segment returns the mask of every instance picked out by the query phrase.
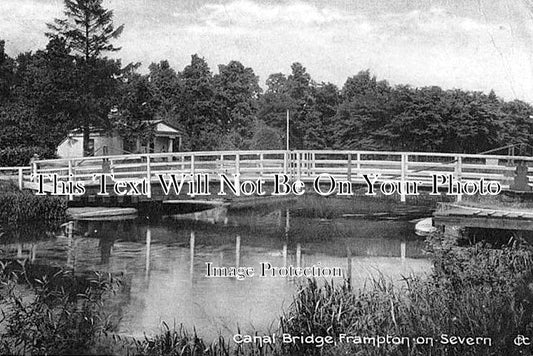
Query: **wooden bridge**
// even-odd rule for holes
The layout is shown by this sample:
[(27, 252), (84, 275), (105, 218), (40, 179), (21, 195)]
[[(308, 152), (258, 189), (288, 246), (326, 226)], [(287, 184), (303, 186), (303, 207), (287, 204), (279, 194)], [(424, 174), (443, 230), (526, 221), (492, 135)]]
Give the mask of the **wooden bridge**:
[[(159, 183), (158, 174), (184, 174), (188, 175), (209, 174), (215, 176), (226, 174), (232, 180), (255, 179), (262, 178), (267, 182), (273, 180), (274, 174), (285, 174), (292, 180), (311, 181), (321, 174), (328, 174), (336, 179), (356, 184), (365, 184), (365, 175), (379, 175), (379, 179), (404, 183), (410, 181), (418, 181), (423, 186), (430, 186), (436, 175), (444, 175), (463, 182), (484, 180), (498, 182), (504, 190), (512, 184), (516, 169), (516, 161), (523, 161), (527, 167), (533, 165), (533, 157), (501, 155), (408, 152), (356, 151), (283, 151), (257, 151), (178, 152), (174, 153), (137, 154), (60, 159), (41, 160), (33, 162), (31, 166), (21, 167), (0, 167), (0, 179), (15, 181), (20, 189), (39, 190), (39, 184), (36, 180), (37, 175), (56, 175), (57, 181), (68, 183), (81, 183), (86, 187), (97, 186), (99, 182), (92, 177), (105, 173), (113, 175), (115, 181), (130, 181), (138, 179), (144, 179), (149, 182), (146, 194), (147, 198), (152, 198), (152, 186)], [(42, 187), (49, 193), (52, 189), (48, 180)], [(401, 194), (403, 201), (406, 194)]]

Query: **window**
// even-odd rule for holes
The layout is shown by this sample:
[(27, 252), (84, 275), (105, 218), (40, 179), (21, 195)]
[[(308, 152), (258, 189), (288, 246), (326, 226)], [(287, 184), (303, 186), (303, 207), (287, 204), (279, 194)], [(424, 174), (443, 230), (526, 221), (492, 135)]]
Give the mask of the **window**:
[(137, 143), (137, 142), (136, 138), (125, 138), (123, 141), (123, 149), (124, 153), (135, 153), (137, 149), (136, 145)]

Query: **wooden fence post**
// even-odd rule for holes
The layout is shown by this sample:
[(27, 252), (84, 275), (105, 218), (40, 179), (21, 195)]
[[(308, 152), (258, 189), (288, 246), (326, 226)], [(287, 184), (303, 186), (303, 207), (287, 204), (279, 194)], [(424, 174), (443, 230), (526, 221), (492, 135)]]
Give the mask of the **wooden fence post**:
[(18, 169), (18, 182), (19, 190), (23, 190), (23, 169), (24, 168), (20, 167)]
[[(462, 158), (461, 156), (457, 156), (456, 160), (455, 171), (455, 177), (458, 182), (462, 181), (461, 180), (462, 172)], [(456, 200), (457, 202), (461, 202), (462, 200), (462, 195), (460, 194), (458, 194)]]
[(408, 155), (402, 152), (401, 157), (401, 178), (400, 183), (401, 187), (401, 192), (400, 196), (401, 202), (406, 202), (406, 196), (405, 191), (407, 187), (406, 186), (406, 181), (408, 165)]
[(347, 180), (350, 181), (351, 181), (351, 174), (352, 176), (351, 168), (352, 170), (351, 163), (352, 157), (351, 153), (348, 153), (347, 171)]
[[(69, 160), (68, 163), (68, 180), (69, 182), (74, 181), (73, 170), (72, 164), (72, 160)], [(73, 195), (71, 194), (70, 193), (68, 198), (70, 202), (71, 201), (73, 200)]]
[(301, 155), (303, 154), (298, 152), (296, 153), (297, 157), (297, 176), (299, 181), (301, 178), (301, 173), (303, 161)]
[(261, 177), (263, 176), (264, 166), (264, 154), (262, 153), (261, 152), (259, 157), (260, 159), (260, 172), (259, 176)]
[(312, 168), (311, 175), (314, 175), (315, 174), (316, 164), (316, 155), (314, 151), (312, 154)]
[(235, 155), (235, 179), (234, 183), (237, 188), (237, 196), (240, 196), (240, 155), (241, 154), (237, 153)]
[(240, 154), (238, 153), (236, 153), (235, 158), (235, 174), (238, 178), (240, 175)]
[(358, 152), (356, 155), (356, 160), (357, 160), (356, 164), (356, 168), (357, 172), (356, 174), (362, 176), (361, 171), (361, 154)]

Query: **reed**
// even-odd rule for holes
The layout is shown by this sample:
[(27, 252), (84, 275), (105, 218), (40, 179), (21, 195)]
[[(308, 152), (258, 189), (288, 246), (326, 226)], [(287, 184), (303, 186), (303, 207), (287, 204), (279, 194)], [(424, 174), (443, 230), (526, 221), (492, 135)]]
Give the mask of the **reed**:
[[(439, 244), (433, 247), (434, 271), (428, 278), (406, 277), (402, 286), (396, 286), (382, 277), (372, 281), (363, 290), (351, 291), (347, 284), (335, 287), (329, 283), (319, 287), (316, 281), (311, 281), (299, 291), (292, 306), (282, 320), (281, 329), (285, 332), (332, 336), (339, 341), (336, 345), (323, 349), (318, 349), (313, 345), (295, 345), (289, 354), (324, 355), (356, 354), (375, 355), (484, 355), (519, 354), (520, 348), (514, 345), (513, 340), (519, 334), (528, 335), (532, 332), (533, 314), (532, 272), (533, 252), (528, 247), (510, 247), (495, 249), (479, 245), (467, 248)], [(341, 334), (365, 337), (388, 336), (407, 337), (408, 343), (386, 343), (379, 346), (341, 341)], [(474, 345), (457, 344), (452, 345), (450, 339), (451, 335), (463, 338), (474, 337)], [(422, 342), (418, 346), (415, 341), (420, 337)]]

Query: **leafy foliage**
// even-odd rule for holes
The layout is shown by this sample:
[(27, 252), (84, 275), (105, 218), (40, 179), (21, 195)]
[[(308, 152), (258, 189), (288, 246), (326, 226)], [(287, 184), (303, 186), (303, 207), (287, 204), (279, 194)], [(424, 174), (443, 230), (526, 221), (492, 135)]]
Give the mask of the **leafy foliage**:
[(52, 150), (44, 148), (38, 146), (34, 147), (28, 146), (22, 147), (7, 147), (0, 150), (0, 166), (25, 166), (29, 165), (30, 160), (34, 154), (38, 154), (40, 158), (44, 159), (47, 158), (53, 158), (56, 156)]
[(302, 63), (292, 63), (290, 73), (273, 73), (267, 79), (264, 93), (253, 70), (236, 60), (218, 66), (218, 73), (213, 73), (205, 59), (196, 54), (192, 55), (190, 63), (181, 70), (172, 68), (168, 60), (150, 64), (146, 74), (137, 73), (140, 63), (129, 64), (122, 69), (120, 61), (107, 59), (103, 54), (119, 50), (112, 42), (122, 34), (123, 26), (114, 27), (112, 11), (102, 7), (103, 0), (65, 0), (65, 17), (47, 25), (49, 42), (44, 49), (10, 58), (4, 51), (4, 42), (0, 40), (0, 125), (5, 129), (0, 134), (0, 148), (19, 146), (37, 146), (53, 150), (71, 129), (81, 128), (85, 136), (84, 143), (86, 152), (91, 127), (109, 130), (117, 128), (124, 137), (140, 136), (142, 141), (151, 140), (152, 133), (144, 123), (148, 120), (164, 120), (182, 131), (182, 150), (242, 149), (268, 146), (259, 143), (257, 121), (265, 124), (259, 128), (269, 136), (267, 143), (279, 134), (282, 142), (286, 140), (286, 115), (290, 114), (289, 136), (291, 149), (342, 149), (428, 151), (477, 153), (513, 144), (533, 144), (533, 106), (518, 100), (505, 102), (493, 92), (485, 93), (455, 89), (447, 90), (434, 86), (415, 88), (404, 85), (390, 85), (386, 80), (379, 80), (367, 69), (348, 77), (341, 89), (331, 83), (317, 83)]

